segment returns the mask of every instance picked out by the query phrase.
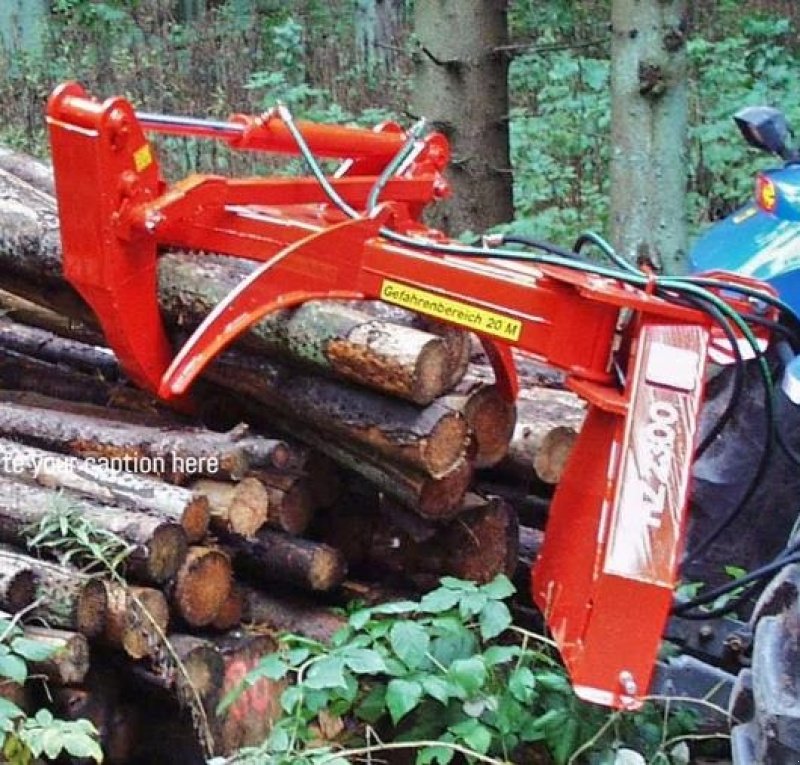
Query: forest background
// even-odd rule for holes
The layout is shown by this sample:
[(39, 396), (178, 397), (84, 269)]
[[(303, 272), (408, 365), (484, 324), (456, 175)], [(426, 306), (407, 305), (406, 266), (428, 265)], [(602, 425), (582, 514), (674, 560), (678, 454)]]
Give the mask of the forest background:
[[(372, 125), (389, 117), (407, 125), (414, 120), (414, 61), (423, 54), (413, 30), (413, 0), (54, 0), (19, 4), (26, 17), (8, 13), (0, 17), (0, 104), (0, 142), (44, 157), (48, 153), (43, 121), (44, 103), (54, 84), (76, 78), (98, 95), (125, 94), (144, 110), (223, 118), (233, 112), (257, 113), (283, 100), (297, 115), (318, 120)], [(611, 34), (609, 0), (552, 1), (514, 0), (508, 4), (508, 22), (510, 167), (495, 170), (513, 175), (514, 231), (568, 243), (584, 228), (608, 231), (610, 128), (609, 59)], [(800, 125), (800, 98), (794, 81), (800, 59), (800, 6), (790, 0), (706, 0), (689, 4), (690, 116), (688, 166), (689, 225), (693, 233), (728, 212), (749, 196), (753, 170), (770, 162), (744, 146), (730, 118), (741, 106), (766, 103), (782, 107), (793, 125)], [(195, 169), (238, 172), (276, 168), (233, 156), (217, 144), (168, 138), (161, 151), (170, 173), (177, 175)]]

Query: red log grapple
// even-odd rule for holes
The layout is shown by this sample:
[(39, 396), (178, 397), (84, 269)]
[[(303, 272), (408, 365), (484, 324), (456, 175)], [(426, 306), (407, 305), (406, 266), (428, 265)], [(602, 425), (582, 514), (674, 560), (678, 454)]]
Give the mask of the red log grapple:
[[(223, 349), (267, 314), (314, 299), (380, 299), (478, 333), (492, 361), (499, 386), (513, 400), (518, 388), (511, 350), (516, 347), (566, 372), (568, 385), (588, 402), (588, 416), (552, 504), (543, 548), (532, 572), (532, 592), (560, 648), (579, 696), (616, 707), (636, 707), (647, 692), (662, 632), (672, 604), (685, 522), (690, 466), (712, 327), (708, 314), (615, 279), (558, 264), (469, 253), (419, 221), (425, 206), (450, 193), (443, 173), (450, 157), (447, 140), (436, 132), (420, 139), (389, 123), (372, 130), (296, 122), (281, 108), (253, 117), (235, 115), (225, 122), (139, 113), (122, 97), (98, 102), (76, 84), (68, 82), (52, 93), (48, 109), (66, 277), (92, 308), (126, 372), (137, 384), (180, 406), (188, 403), (192, 383)], [(259, 265), (217, 306), (176, 355), (165, 331), (157, 300), (157, 265), (161, 248), (188, 248), (253, 260)], [(296, 131), (314, 156), (344, 161), (323, 184), (317, 176), (232, 179), (214, 175), (193, 175), (168, 186), (145, 132), (222, 140), (235, 150), (302, 154)], [(752, 304), (721, 294), (742, 313), (753, 310)], [(391, 164), (405, 147), (411, 147), (404, 162)]]

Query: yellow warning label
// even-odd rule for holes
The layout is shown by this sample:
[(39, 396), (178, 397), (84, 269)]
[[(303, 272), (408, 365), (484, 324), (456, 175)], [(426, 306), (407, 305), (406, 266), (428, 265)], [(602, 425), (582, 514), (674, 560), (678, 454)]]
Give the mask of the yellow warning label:
[(138, 149), (134, 151), (133, 156), (135, 168), (137, 172), (142, 172), (152, 164), (153, 159), (151, 150), (149, 144), (146, 143)]
[(486, 310), (424, 290), (386, 279), (382, 283), (380, 297), (384, 301), (441, 319), (464, 326), (475, 331), (514, 341), (518, 340), (522, 329), (522, 322), (491, 311)]

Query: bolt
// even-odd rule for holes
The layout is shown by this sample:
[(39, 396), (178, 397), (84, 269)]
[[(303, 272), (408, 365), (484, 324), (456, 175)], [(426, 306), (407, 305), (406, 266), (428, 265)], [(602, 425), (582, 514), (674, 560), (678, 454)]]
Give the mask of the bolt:
[(710, 625), (703, 625), (699, 630), (699, 638), (701, 642), (706, 642), (712, 639), (714, 632), (714, 628)]
[(743, 640), (741, 636), (736, 634), (732, 634), (726, 639), (725, 644), (728, 649), (735, 653), (741, 653), (744, 649), (745, 645)]
[(625, 694), (632, 697), (636, 695), (638, 691), (637, 685), (631, 672), (627, 670), (623, 670), (619, 676), (619, 682)]

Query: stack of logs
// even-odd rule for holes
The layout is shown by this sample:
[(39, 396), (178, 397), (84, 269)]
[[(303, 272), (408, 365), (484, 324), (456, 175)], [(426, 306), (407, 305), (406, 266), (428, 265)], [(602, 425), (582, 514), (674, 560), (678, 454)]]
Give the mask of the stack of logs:
[[(276, 710), (280, 687), (265, 678), (250, 688), (224, 718), (215, 713), (217, 702), (275, 645), (274, 636), (285, 629), (326, 641), (341, 622), (326, 606), (355, 598), (370, 602), (433, 586), (445, 574), (486, 582), (499, 573), (513, 575), (534, 554), (539, 534), (526, 526), (543, 526), (549, 497), (583, 417), (583, 404), (559, 386), (558, 375), (521, 358), (524, 387), (519, 412), (500, 397), (485, 359), (471, 336), (382, 304), (314, 302), (267, 318), (217, 361), (196, 387), (194, 415), (177, 414), (128, 383), (84, 304), (64, 280), (60, 259), (58, 221), (49, 170), (29, 158), (0, 149), (0, 444), (0, 610), (23, 615), (26, 628), (64, 648), (42, 673), (48, 680), (58, 713), (92, 717), (101, 728), (108, 763), (202, 762), (202, 749), (222, 755), (262, 739)], [(178, 341), (253, 268), (244, 260), (191, 252), (164, 252), (159, 261), (159, 298), (165, 322)], [(129, 548), (121, 571), (96, 575), (43, 557), (57, 549), (30, 540), (60, 517), (88, 524), (99, 548), (107, 531)], [(175, 704), (193, 709), (193, 725), (177, 726)], [(36, 695), (30, 684), (14, 693)]]

